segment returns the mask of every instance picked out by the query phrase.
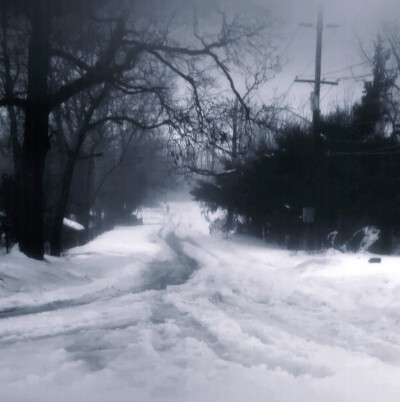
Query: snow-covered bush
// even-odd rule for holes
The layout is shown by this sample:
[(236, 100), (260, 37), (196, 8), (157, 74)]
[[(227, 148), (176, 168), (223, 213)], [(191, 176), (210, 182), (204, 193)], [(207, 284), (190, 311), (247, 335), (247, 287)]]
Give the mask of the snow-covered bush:
[(343, 252), (364, 252), (368, 250), (371, 246), (379, 240), (380, 231), (377, 227), (373, 226), (366, 226), (353, 233), (351, 237), (345, 242), (341, 242), (337, 240), (339, 232), (337, 231), (330, 232), (327, 238), (330, 246)]

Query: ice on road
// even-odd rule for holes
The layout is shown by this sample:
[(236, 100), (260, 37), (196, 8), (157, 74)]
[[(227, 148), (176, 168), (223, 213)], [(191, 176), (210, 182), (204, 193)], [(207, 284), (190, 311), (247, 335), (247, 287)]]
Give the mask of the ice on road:
[(117, 228), (101, 236), (85, 246), (73, 249), (63, 258), (48, 258), (44, 263), (30, 260), (15, 250), (10, 255), (0, 257), (0, 401), (138, 401), (190, 401), (347, 402), (398, 402), (400, 398), (400, 268), (398, 257), (384, 257), (381, 264), (368, 264), (369, 255), (346, 255), (331, 251), (320, 255), (296, 254), (266, 246), (263, 242), (246, 237), (234, 237), (230, 240), (209, 236), (207, 225), (197, 204), (188, 201), (171, 203), (169, 210), (145, 211), (143, 226)]

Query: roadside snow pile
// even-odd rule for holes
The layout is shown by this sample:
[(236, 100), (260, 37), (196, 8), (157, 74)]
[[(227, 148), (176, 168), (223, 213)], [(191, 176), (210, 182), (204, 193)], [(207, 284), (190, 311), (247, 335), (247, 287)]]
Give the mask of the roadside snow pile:
[(46, 256), (45, 261), (37, 261), (27, 257), (19, 251), (16, 245), (10, 254), (0, 258), (0, 319), (9, 310), (16, 310), (29, 311), (33, 308), (50, 308), (49, 303), (61, 306), (71, 304), (75, 300), (83, 298), (87, 300), (98, 297), (100, 293), (106, 294), (112, 290), (115, 285), (127, 286), (126, 279), (135, 283), (140, 272), (147, 263), (154, 260), (159, 252), (165, 250), (162, 256), (168, 253), (168, 248), (158, 240), (153, 228), (147, 227), (140, 227), (129, 228), (121, 227), (98, 237), (95, 241), (71, 250), (65, 258)]
[(44, 262), (34, 260), (27, 257), (19, 251), (17, 245), (12, 249), (11, 253), (0, 258), (0, 309), (17, 305), (22, 304), (30, 303), (42, 294), (47, 289), (53, 289), (57, 290), (67, 285), (72, 285), (81, 282), (80, 273), (66, 269), (65, 261), (59, 259), (48, 257), (48, 260)]
[[(34, 262), (17, 253), (0, 259), (0, 276), (18, 271), (18, 288), (9, 288), (10, 281), (1, 289), (7, 300), (12, 297), (24, 304), (47, 298), (54, 301), (41, 308), (0, 314), (0, 379), (1, 399), (7, 401), (137, 401), (202, 402), (206, 401), (333, 402), (396, 402), (400, 400), (400, 319), (400, 280), (398, 258), (385, 257), (380, 264), (368, 264), (369, 254), (349, 255), (331, 251), (323, 255), (291, 254), (285, 250), (268, 249), (264, 243), (247, 237), (234, 237), (232, 241), (211, 237), (199, 207), (191, 202), (171, 202), (162, 217), (162, 224), (120, 228), (105, 234), (86, 246), (73, 249), (68, 257), (43, 263)], [(48, 273), (60, 270), (56, 280), (46, 278)], [(41, 289), (42, 280), (49, 289)], [(24, 275), (28, 278), (23, 289)]]
[[(157, 237), (156, 230), (161, 226), (155, 227), (146, 226), (140, 227), (134, 226), (136, 227), (118, 227), (112, 231), (104, 233), (88, 244), (70, 250), (68, 254), (70, 257), (81, 258), (86, 258), (95, 255), (102, 257), (105, 255), (117, 255), (130, 257), (135, 256), (138, 254), (151, 255), (155, 254), (160, 250), (160, 246), (157, 242)], [(108, 270), (110, 267), (106, 267)]]
[(67, 227), (76, 231), (82, 231), (84, 230), (84, 226), (75, 221), (71, 220), (67, 218), (63, 218), (63, 225)]

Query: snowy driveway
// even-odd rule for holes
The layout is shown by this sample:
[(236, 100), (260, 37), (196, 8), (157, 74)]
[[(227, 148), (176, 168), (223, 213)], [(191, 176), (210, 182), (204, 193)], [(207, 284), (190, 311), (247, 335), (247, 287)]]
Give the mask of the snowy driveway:
[(333, 252), (316, 256), (266, 248), (263, 243), (247, 238), (236, 238), (230, 241), (208, 236), (206, 226), (195, 203), (172, 203), (169, 215), (156, 224), (137, 227), (122, 227), (103, 235), (88, 245), (72, 250), (67, 257), (42, 263), (30, 260), (15, 251), (9, 256), (0, 258), (0, 401), (178, 401), (220, 401), (389, 402), (400, 401), (400, 266), (398, 257), (384, 258), (382, 264), (368, 264), (368, 256), (343, 255)]

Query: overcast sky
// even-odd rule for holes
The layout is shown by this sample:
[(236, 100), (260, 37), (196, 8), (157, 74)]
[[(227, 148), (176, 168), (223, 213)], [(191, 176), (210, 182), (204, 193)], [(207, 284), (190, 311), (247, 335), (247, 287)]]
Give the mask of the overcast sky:
[(353, 79), (371, 72), (370, 64), (361, 64), (365, 59), (360, 48), (360, 42), (368, 55), (373, 55), (373, 44), (383, 23), (393, 21), (400, 23), (400, 0), (146, 0), (146, 4), (153, 10), (158, 9), (153, 3), (160, 2), (170, 8), (191, 1), (196, 3), (197, 9), (207, 20), (207, 16), (211, 16), (217, 8), (232, 14), (239, 14), (250, 10), (259, 14), (270, 12), (278, 30), (280, 39), (276, 41), (279, 53), (283, 54), (286, 60), (277, 76), (264, 87), (260, 96), (263, 101), (267, 101), (277, 94), (287, 94), (286, 100), (301, 114), (310, 116), (309, 95), (313, 88), (311, 84), (293, 83), (296, 76), (313, 79), (315, 65), (316, 29), (301, 27), (300, 22), (316, 24), (318, 1), (322, 1), (324, 8), (324, 24), (338, 24), (339, 28), (325, 28), (323, 32), (322, 67), (322, 78), (333, 81), (340, 79), (338, 86), (321, 86), (321, 108), (323, 112), (335, 102), (352, 104), (360, 98), (362, 91), (364, 78)]
[[(338, 87), (322, 86), (321, 90), (322, 110), (326, 109), (335, 99), (350, 102), (355, 101), (360, 97), (362, 86), (362, 78), (358, 81), (350, 77), (362, 75), (371, 71), (367, 64), (356, 66), (352, 69), (343, 70), (350, 66), (358, 64), (364, 60), (357, 37), (361, 41), (366, 51), (370, 53), (379, 28), (382, 23), (400, 18), (400, 0), (324, 0), (324, 24), (338, 24), (339, 28), (331, 29), (325, 28), (323, 34), (322, 76), (330, 80), (342, 78)], [(279, 18), (283, 37), (280, 43), (281, 49), (285, 50), (288, 59), (282, 70), (266, 89), (266, 93), (274, 88), (281, 93), (286, 93), (290, 89), (286, 99), (302, 113), (307, 113), (309, 109), (308, 95), (312, 90), (312, 86), (308, 84), (292, 83), (296, 75), (308, 78), (314, 78), (316, 30), (312, 28), (299, 27), (299, 23), (304, 22), (315, 24), (317, 13), (317, 0), (253, 0), (254, 4), (264, 7), (269, 7), (274, 14)], [(344, 69), (336, 73), (330, 72)]]

